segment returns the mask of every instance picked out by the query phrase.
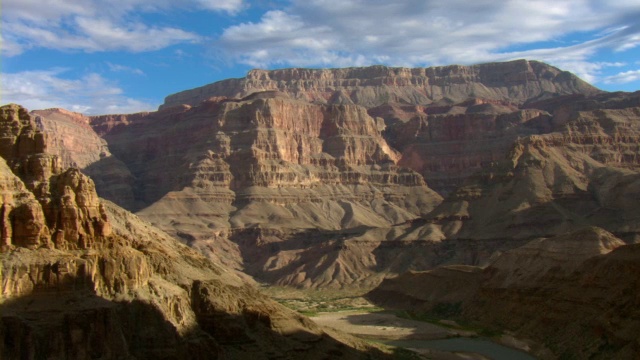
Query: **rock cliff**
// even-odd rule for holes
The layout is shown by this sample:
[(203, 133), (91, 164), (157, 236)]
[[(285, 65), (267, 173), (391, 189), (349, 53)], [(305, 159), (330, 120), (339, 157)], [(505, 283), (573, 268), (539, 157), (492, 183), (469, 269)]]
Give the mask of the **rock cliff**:
[(226, 80), (168, 96), (162, 108), (183, 104), (196, 105), (210, 97), (221, 96), (238, 98), (260, 91), (280, 91), (294, 98), (314, 103), (329, 104), (357, 104), (367, 108), (370, 116), (384, 118), (385, 126), (383, 136), (390, 146), (402, 152), (400, 166), (411, 168), (421, 174), (432, 189), (445, 196), (461, 185), (468, 176), (503, 157), (516, 138), (536, 134), (544, 134), (554, 131), (551, 123), (552, 113), (534, 106), (552, 98), (597, 95), (598, 90), (569, 73), (536, 61), (517, 60), (512, 62), (410, 69), (379, 66), (341, 69), (286, 69), (269, 71), (253, 70), (245, 78)]
[[(524, 60), (505, 63), (418, 69), (384, 68), (254, 70), (242, 79), (231, 79), (170, 96), (158, 112), (90, 118), (91, 127), (107, 142), (113, 157), (121, 160), (131, 172), (133, 205), (127, 205), (141, 216), (218, 261), (272, 283), (311, 287), (372, 286), (389, 274), (453, 263), (482, 264), (490, 259), (492, 252), (516, 247), (537, 236), (552, 236), (587, 225), (601, 226), (632, 243), (637, 237), (637, 207), (618, 194), (634, 192), (638, 161), (638, 94), (604, 94), (572, 75), (542, 63)], [(413, 262), (407, 254), (419, 254)]]
[(49, 132), (48, 147), (57, 151), (64, 164), (75, 163), (94, 179), (99, 194), (129, 209), (217, 261), (272, 283), (312, 287), (373, 286), (386, 275), (458, 262), (477, 265), (486, 263), (494, 252), (516, 247), (535, 237), (555, 235), (587, 225), (600, 226), (629, 242), (637, 241), (638, 208), (625, 194), (635, 194), (638, 168), (638, 94), (603, 93), (566, 72), (538, 62), (521, 60), (505, 63), (415, 69), (385, 68), (253, 70), (244, 79), (231, 79), (168, 97), (158, 112), (86, 118), (60, 109), (36, 112), (39, 126)]
[(640, 120), (639, 93), (629, 94), (608, 94), (566, 103), (552, 110), (550, 121), (554, 131), (546, 134), (525, 136), (514, 142), (502, 160), (489, 163), (471, 176), (428, 216), (429, 221), (438, 225), (447, 238), (530, 238), (538, 236), (552, 236), (588, 225), (600, 226), (631, 242), (638, 240), (639, 208), (628, 200), (636, 198), (640, 166)]
[(242, 99), (213, 98), (196, 106), (175, 107), (144, 115), (128, 118), (106, 116), (92, 119), (92, 125), (107, 141), (112, 152), (128, 166), (137, 182), (134, 186), (139, 215), (216, 259), (241, 269), (246, 261), (239, 244), (251, 242), (241, 239), (244, 229), (264, 229), (266, 235), (273, 228), (285, 234), (315, 229), (329, 231), (367, 227), (389, 226), (425, 215), (439, 203), (441, 197), (429, 189), (420, 175), (408, 169), (396, 166), (400, 154), (391, 148), (382, 137), (383, 120), (370, 117), (365, 108), (357, 105), (324, 105), (293, 99), (287, 94), (272, 91), (256, 93)]
[(106, 141), (99, 136), (90, 125), (90, 118), (81, 114), (72, 112), (62, 109), (47, 109), (31, 111), (38, 128), (47, 134), (46, 141), (47, 153), (57, 156), (61, 168), (75, 167), (94, 179), (98, 193), (103, 197), (110, 199), (127, 208), (133, 208), (134, 204), (133, 186), (134, 180), (128, 168), (110, 152)]
[(132, 358), (153, 359), (201, 358), (206, 359), (254, 358), (258, 359), (333, 358), (385, 358), (384, 353), (354, 339), (320, 328), (309, 320), (271, 301), (233, 272), (213, 263), (196, 252), (117, 206), (98, 199), (92, 180), (75, 168), (63, 169), (57, 156), (47, 153), (47, 133), (41, 131), (27, 111), (16, 104), (0, 107), (0, 193), (2, 197), (2, 240), (0, 251), (0, 353), (3, 359), (41, 358), (112, 359)]
[(424, 68), (397, 68), (382, 66), (374, 66), (362, 68), (327, 69), (303, 69), (297, 68), (267, 71), (263, 70), (251, 70), (245, 78), (225, 80), (168, 96), (160, 109), (183, 104), (194, 105), (215, 96), (241, 98), (256, 92), (275, 90), (289, 94), (294, 98), (316, 103), (356, 104), (369, 108), (389, 103), (414, 104), (426, 105), (443, 101), (461, 102), (472, 96), (495, 100), (503, 100), (521, 104), (531, 100), (576, 93), (593, 94), (599, 91), (572, 74), (540, 62), (523, 60), (518, 60), (506, 63), (492, 63), (467, 66), (458, 65)]

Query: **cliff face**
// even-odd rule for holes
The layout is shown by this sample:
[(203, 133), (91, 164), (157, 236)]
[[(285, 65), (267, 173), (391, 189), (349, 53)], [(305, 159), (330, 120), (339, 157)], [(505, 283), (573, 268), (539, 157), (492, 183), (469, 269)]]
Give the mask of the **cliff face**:
[(15, 246), (34, 248), (42, 246), (64, 249), (77, 248), (88, 248), (95, 239), (109, 235), (110, 231), (103, 208), (101, 207), (92, 181), (75, 169), (63, 170), (56, 156), (46, 153), (46, 134), (39, 130), (31, 117), (24, 108), (14, 105), (8, 105), (1, 108), (0, 128), (1, 136), (3, 183), (3, 249), (8, 250)]
[(386, 115), (392, 119), (386, 136), (392, 144), (399, 144), (402, 148), (402, 155), (399, 165), (410, 168), (420, 173), (435, 190), (444, 195), (449, 194), (463, 184), (465, 180), (476, 172), (486, 168), (503, 159), (514, 142), (519, 138), (552, 132), (551, 123), (552, 115), (545, 111), (537, 109), (521, 109), (510, 103), (491, 101), (483, 99), (473, 99), (465, 102), (435, 108), (425, 107), (414, 110), (412, 117), (407, 120), (398, 120), (397, 110)]
[(521, 338), (531, 339), (538, 343), (538, 356), (545, 358), (569, 357), (597, 359), (631, 359), (637, 357), (640, 347), (636, 331), (640, 325), (637, 314), (640, 299), (637, 294), (638, 278), (634, 275), (638, 268), (640, 252), (637, 244), (629, 245), (600, 228), (586, 228), (575, 232), (552, 238), (535, 240), (523, 246), (504, 253), (486, 268), (472, 267), (445, 267), (426, 272), (405, 274), (395, 279), (386, 280), (367, 296), (379, 304), (474, 322), (482, 326), (501, 330), (508, 329)]
[(396, 165), (399, 154), (388, 145), (381, 135), (384, 125), (383, 120), (370, 117), (365, 108), (355, 105), (322, 105), (291, 99), (288, 95), (276, 92), (263, 92), (238, 100), (222, 98), (211, 99), (197, 106), (168, 109), (124, 121), (111, 117), (94, 118), (91, 122), (107, 141), (112, 152), (128, 166), (137, 180), (136, 187), (139, 215), (212, 256), (237, 267), (245, 261), (236, 241), (228, 241), (245, 228), (279, 229), (285, 233), (302, 229), (315, 229), (330, 231), (360, 227), (378, 227), (401, 223), (428, 213), (442, 198), (429, 189), (419, 174)]
[(521, 104), (532, 99), (540, 99), (552, 96), (577, 93), (595, 94), (599, 91), (571, 74), (545, 64), (533, 61), (519, 60), (506, 63), (495, 63), (466, 66), (457, 65), (426, 68), (393, 68), (382, 66), (374, 66), (363, 68), (329, 69), (302, 69), (296, 68), (270, 71), (260, 70), (252, 70), (245, 78), (225, 80), (168, 96), (160, 109), (182, 104), (195, 105), (209, 98), (216, 96), (240, 98), (256, 92), (275, 90), (286, 93), (297, 99), (318, 103), (353, 103), (369, 108), (388, 103), (421, 104), (430, 104), (441, 100), (457, 102), (464, 101), (470, 96), (499, 100), (505, 100)]
[(627, 200), (636, 197), (640, 167), (640, 126), (638, 101), (640, 94), (612, 94), (565, 104), (555, 109), (550, 120), (555, 132), (530, 136), (516, 140), (503, 160), (491, 163), (471, 176), (428, 216), (429, 221), (438, 224), (448, 238), (525, 238), (539, 236), (550, 236), (577, 229), (589, 224), (602, 227), (630, 241), (637, 241), (638, 227), (638, 207)]
[(588, 96), (599, 94), (598, 90), (571, 74), (540, 62), (518, 60), (513, 62), (411, 69), (379, 66), (339, 69), (286, 69), (269, 71), (253, 70), (244, 78), (226, 80), (168, 96), (161, 109), (183, 104), (196, 105), (210, 97), (221, 96), (240, 98), (260, 91), (280, 91), (296, 99), (321, 104), (356, 104), (367, 108), (370, 116), (383, 118), (386, 126), (383, 136), (391, 146), (403, 153), (399, 166), (408, 167), (422, 175), (431, 188), (445, 196), (462, 184), (465, 178), (489, 164), (500, 159), (518, 137), (554, 132), (550, 120), (553, 115), (543, 109), (529, 106), (560, 96)]
[(340, 341), (305, 318), (271, 301), (232, 272), (211, 262), (198, 253), (115, 205), (99, 201), (92, 180), (75, 169), (62, 169), (56, 156), (46, 153), (47, 134), (40, 131), (26, 110), (16, 105), (0, 107), (0, 192), (2, 199), (2, 235), (0, 279), (0, 353), (3, 359), (42, 358), (164, 358), (168, 359), (187, 358), (297, 358), (301, 356), (318, 359), (327, 357), (354, 358), (385, 357), (382, 353), (348, 337)]
[(110, 199), (127, 208), (133, 208), (134, 204), (133, 187), (133, 178), (128, 168), (110, 152), (106, 141), (99, 136), (90, 125), (90, 118), (78, 113), (71, 112), (63, 109), (49, 109), (45, 110), (37, 110), (30, 113), (39, 129), (47, 134), (45, 138), (47, 153), (57, 156), (61, 168), (75, 167), (94, 179), (98, 193), (103, 197)]

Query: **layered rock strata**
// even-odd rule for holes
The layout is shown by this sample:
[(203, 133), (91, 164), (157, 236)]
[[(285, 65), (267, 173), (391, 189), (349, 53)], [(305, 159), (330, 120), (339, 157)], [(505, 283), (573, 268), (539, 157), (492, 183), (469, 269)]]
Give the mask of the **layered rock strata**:
[[(457, 256), (438, 257), (447, 248), (465, 249), (465, 264), (485, 263), (494, 251), (511, 248), (538, 236), (551, 236), (589, 224), (602, 226), (631, 242), (636, 241), (636, 206), (624, 203), (619, 191), (634, 193), (638, 154), (637, 94), (604, 94), (570, 74), (538, 62), (516, 61), (507, 63), (420, 69), (400, 69), (377, 67), (352, 69), (252, 71), (246, 78), (229, 80), (169, 97), (159, 112), (98, 117), (91, 120), (92, 127), (107, 141), (112, 152), (128, 166), (137, 182), (132, 186), (139, 214), (216, 260), (273, 283), (303, 286), (372, 286), (387, 274), (451, 263)], [(386, 256), (422, 249), (421, 242), (429, 245), (421, 260), (402, 262), (403, 266), (384, 266)], [(364, 254), (336, 239), (353, 239), (361, 248), (376, 249), (376, 257)], [(432, 211), (441, 200), (426, 184), (448, 199)], [(421, 216), (427, 221), (422, 226), (409, 222)], [(362, 254), (368, 261), (355, 260)]]
[(103, 209), (100, 204), (92, 181), (75, 169), (63, 170), (57, 156), (46, 153), (46, 134), (39, 130), (34, 121), (24, 108), (13, 104), (0, 108), (0, 135), (3, 176), (3, 232), (2, 246), (6, 251), (16, 246), (34, 248), (42, 246), (64, 249), (77, 248), (88, 248), (95, 239), (109, 235), (110, 229)]
[(199, 106), (168, 109), (124, 121), (118, 118), (102, 117), (93, 119), (93, 125), (107, 141), (112, 152), (128, 166), (137, 180), (135, 188), (141, 216), (191, 244), (198, 242), (201, 249), (211, 248), (211, 256), (227, 257), (221, 261), (242, 263), (237, 245), (227, 241), (232, 234), (242, 229), (256, 227), (290, 230), (307, 229), (340, 230), (362, 226), (376, 227), (401, 223), (428, 213), (441, 200), (416, 172), (396, 166), (399, 153), (389, 147), (380, 134), (384, 126), (381, 120), (370, 117), (365, 108), (355, 105), (322, 105), (291, 99), (288, 95), (276, 92), (263, 92), (239, 100), (220, 98), (204, 102)]
[(579, 93), (594, 94), (599, 91), (570, 73), (536, 61), (518, 60), (505, 63), (492, 63), (467, 66), (458, 65), (424, 68), (397, 68), (382, 66), (374, 66), (362, 68), (327, 69), (313, 69), (251, 70), (245, 78), (225, 80), (168, 96), (161, 109), (183, 104), (194, 105), (215, 96), (241, 98), (256, 92), (276, 90), (290, 95), (295, 98), (316, 103), (356, 104), (369, 108), (388, 103), (415, 104), (424, 105), (442, 101), (461, 102), (472, 96), (489, 99), (510, 101), (521, 104), (534, 99), (544, 99), (552, 96)]
[(262, 91), (280, 91), (300, 100), (323, 104), (356, 104), (366, 107), (371, 116), (383, 118), (386, 126), (383, 136), (392, 147), (402, 152), (400, 165), (421, 173), (431, 188), (445, 196), (461, 185), (466, 177), (500, 159), (518, 137), (553, 132), (550, 113), (528, 104), (539, 104), (550, 98), (597, 95), (598, 90), (569, 73), (536, 61), (518, 60), (513, 62), (411, 69), (379, 66), (364, 68), (330, 69), (286, 69), (269, 71), (253, 70), (244, 78), (226, 80), (168, 96), (161, 110), (182, 104), (196, 105), (210, 97), (221, 96), (238, 98)]
[[(638, 94), (603, 94), (569, 74), (538, 62), (517, 61), (507, 63), (411, 70), (380, 67), (327, 70), (252, 71), (247, 78), (212, 84), (189, 104), (165, 106), (158, 112), (88, 118), (61, 110), (37, 111), (40, 127), (48, 129), (47, 146), (58, 154), (63, 164), (74, 163), (95, 178), (98, 193), (138, 213), (211, 258), (269, 282), (302, 286), (372, 286), (385, 275), (464, 260), (466, 264), (481, 264), (491, 257), (491, 251), (508, 249), (537, 236), (551, 236), (589, 224), (601, 226), (630, 242), (636, 241), (637, 209), (625, 194), (634, 194), (637, 166)], [(389, 255), (420, 251), (423, 242), (429, 249), (421, 260), (397, 262), (403, 266), (384, 266)], [(345, 239), (376, 252), (365, 261), (357, 261), (357, 247), (343, 245)], [(464, 256), (441, 256), (450, 248), (463, 249)], [(427, 185), (448, 198), (433, 211), (441, 200)], [(427, 223), (410, 222), (422, 216)], [(87, 121), (98, 135), (89, 132)]]
[(76, 169), (61, 169), (56, 155), (46, 154), (46, 134), (40, 131), (25, 109), (15, 105), (0, 108), (0, 193), (2, 197), (2, 238), (0, 278), (0, 353), (3, 359), (42, 358), (112, 359), (131, 358), (175, 359), (179, 358), (224, 359), (234, 358), (281, 359), (307, 358), (322, 359), (326, 357), (352, 359), (386, 358), (384, 353), (349, 337), (319, 328), (311, 321), (271, 301), (232, 272), (213, 263), (196, 252), (115, 205), (99, 201), (92, 181)]
[[(438, 225), (447, 238), (494, 238), (498, 237), (521, 238), (540, 236), (551, 236), (588, 225), (600, 226), (634, 243), (638, 239), (639, 208), (632, 199), (636, 199), (640, 166), (640, 109), (637, 105), (640, 93), (630, 94), (613, 94), (562, 105), (553, 112), (552, 124), (556, 132), (540, 135), (531, 135), (515, 141), (504, 159), (489, 164), (471, 176), (428, 216), (429, 221)], [(582, 110), (587, 105), (590, 109)]]

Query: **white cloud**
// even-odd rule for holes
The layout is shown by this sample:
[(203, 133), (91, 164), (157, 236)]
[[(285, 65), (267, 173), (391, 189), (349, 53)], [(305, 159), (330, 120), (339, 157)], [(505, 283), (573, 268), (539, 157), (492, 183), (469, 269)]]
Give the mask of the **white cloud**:
[(180, 29), (167, 27), (163, 28), (149, 27), (143, 24), (137, 23), (129, 25), (118, 25), (107, 19), (83, 18), (75, 18), (75, 22), (79, 30), (89, 42), (85, 49), (90, 51), (117, 50), (127, 50), (133, 52), (156, 50), (178, 43), (185, 42), (195, 42), (200, 40), (200, 36)]
[(31, 110), (59, 107), (91, 115), (115, 113), (128, 113), (154, 110), (156, 106), (124, 96), (121, 88), (96, 73), (90, 73), (80, 78), (70, 79), (63, 76), (68, 70), (63, 68), (54, 68), (49, 70), (27, 71), (7, 74), (3, 74), (3, 87), (0, 99), (0, 104), (17, 103), (26, 107)]
[(243, 8), (243, 0), (196, 0), (195, 3), (199, 4), (201, 8), (218, 11), (222, 10), (226, 11), (230, 13), (234, 13), (238, 11)]
[(610, 84), (616, 84), (627, 83), (635, 81), (640, 81), (640, 70), (631, 70), (629, 71), (621, 72), (615, 75), (609, 76), (604, 79), (604, 82)]
[[(398, 66), (425, 66), (457, 63), (466, 64), (522, 58), (540, 59), (579, 72), (583, 78), (595, 81), (606, 64), (591, 62), (593, 55), (602, 49), (625, 50), (640, 43), (640, 5), (637, 0), (621, 1), (614, 6), (591, 0), (515, 0), (503, 1), (481, 0), (470, 2), (466, 0), (431, 1), (413, 0), (399, 2), (376, 0), (293, 0), (288, 8), (265, 13), (259, 22), (236, 25), (226, 28), (216, 44), (231, 58), (254, 67), (287, 66), (358, 66), (382, 62)], [(583, 36), (577, 44), (548, 46), (552, 42), (571, 34)], [(511, 48), (532, 48), (536, 50), (510, 52)]]
[(137, 75), (145, 75), (144, 71), (140, 69), (127, 66), (118, 64), (115, 64), (108, 62), (106, 63), (110, 71), (115, 72), (122, 72), (129, 73)]
[(144, 23), (143, 12), (166, 11), (176, 8), (195, 10), (223, 11), (229, 13), (235, 13), (244, 7), (242, 0), (191, 0), (176, 2), (167, 0), (4, 0), (2, 6), (2, 30), (3, 34), (2, 49), (4, 56), (14, 56), (32, 48), (48, 48), (62, 50), (80, 50), (89, 52), (119, 50), (137, 52), (157, 50), (178, 43), (189, 43), (201, 41), (202, 37), (194, 33), (172, 27), (156, 27)]

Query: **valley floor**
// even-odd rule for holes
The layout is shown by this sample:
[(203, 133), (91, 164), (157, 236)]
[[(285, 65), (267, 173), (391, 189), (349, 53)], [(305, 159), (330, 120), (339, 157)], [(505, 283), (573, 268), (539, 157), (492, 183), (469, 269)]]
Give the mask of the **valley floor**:
[(482, 329), (468, 328), (449, 320), (442, 320), (430, 322), (410, 319), (395, 311), (387, 311), (372, 304), (363, 296), (368, 290), (328, 290), (301, 290), (287, 287), (267, 286), (261, 289), (282, 304), (309, 316), (311, 320), (322, 326), (332, 328), (369, 341), (411, 350), (410, 354), (403, 353), (406, 359), (461, 360), (510, 359), (527, 360), (536, 359), (525, 352), (528, 348), (525, 343), (505, 334), (491, 336), (491, 341), (484, 337)]
[[(483, 360), (488, 359), (531, 360), (536, 359), (528, 354), (486, 339), (477, 338), (476, 332), (459, 328), (455, 323), (442, 320), (443, 326), (426, 322), (402, 318), (391, 312), (384, 311), (372, 312), (362, 310), (320, 313), (310, 318), (318, 324), (339, 330), (361, 338), (407, 349), (415, 352), (417, 358), (440, 360)], [(512, 346), (518, 346), (518, 341), (503, 335), (497, 340)]]

